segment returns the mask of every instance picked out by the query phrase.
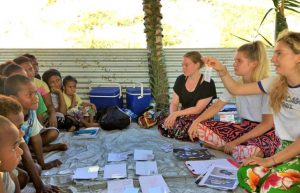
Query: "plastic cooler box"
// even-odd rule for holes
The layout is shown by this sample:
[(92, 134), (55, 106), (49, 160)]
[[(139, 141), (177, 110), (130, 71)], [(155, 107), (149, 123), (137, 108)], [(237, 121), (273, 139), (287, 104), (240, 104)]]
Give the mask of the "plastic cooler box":
[[(102, 108), (114, 106), (119, 106), (121, 109), (123, 106), (123, 101), (121, 85), (116, 83), (117, 84), (106, 84), (102, 83), (104, 84), (91, 84), (90, 89), (89, 95), (90, 99), (90, 102), (95, 104), (97, 108)], [(112, 85), (110, 86), (107, 85)]]
[(137, 116), (138, 115), (145, 109), (149, 106), (152, 99), (151, 92), (152, 91), (148, 88), (144, 88), (142, 84), (142, 83), (139, 84), (142, 86), (138, 87), (128, 87), (126, 90), (126, 94), (127, 108), (134, 112)]

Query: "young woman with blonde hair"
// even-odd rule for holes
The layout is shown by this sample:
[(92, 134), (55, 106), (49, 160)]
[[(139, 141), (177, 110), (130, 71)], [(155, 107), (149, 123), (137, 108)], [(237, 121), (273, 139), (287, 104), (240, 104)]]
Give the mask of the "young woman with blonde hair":
[(284, 31), (279, 36), (276, 43), (272, 60), (275, 66), (278, 76), (262, 80), (257, 83), (239, 84), (230, 77), (226, 69), (218, 60), (209, 57), (205, 59), (205, 62), (217, 71), (227, 89), (234, 94), (241, 95), (264, 93), (270, 94), (270, 105), (273, 111), (273, 116), (276, 133), (282, 142), (275, 155), (267, 158), (262, 158), (253, 156), (243, 162), (243, 166), (238, 171), (238, 177), (240, 186), (251, 192), (285, 192), (292, 193), (300, 192), (300, 128), (299, 130), (300, 122), (300, 33)]
[[(209, 146), (216, 149), (222, 150), (226, 153), (231, 153), (236, 161), (241, 162), (245, 159), (254, 155), (262, 157), (268, 157), (274, 154), (279, 144), (279, 140), (275, 135), (273, 127), (273, 121), (272, 114), (268, 106), (268, 97), (266, 94), (262, 94), (243, 96), (237, 96), (231, 95), (226, 89), (216, 103), (215, 103), (196, 119), (188, 131), (191, 140), (197, 138), (205, 143)], [(265, 47), (261, 41), (257, 41), (245, 44), (239, 47), (236, 52), (233, 66), (236, 75), (241, 77), (236, 79), (238, 82), (247, 83), (256, 82), (269, 76), (270, 67)], [(230, 102), (235, 97), (237, 107), (238, 115), (243, 121), (240, 123), (234, 123), (218, 121), (208, 120), (220, 111), (224, 107), (226, 103)]]

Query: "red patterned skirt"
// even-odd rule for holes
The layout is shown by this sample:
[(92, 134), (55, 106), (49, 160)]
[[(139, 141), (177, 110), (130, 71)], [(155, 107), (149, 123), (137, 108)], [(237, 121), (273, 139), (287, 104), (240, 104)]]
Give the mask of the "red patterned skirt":
[(163, 127), (165, 126), (163, 125), (166, 118), (166, 116), (159, 116), (158, 119), (158, 128), (161, 134), (166, 137), (173, 138), (184, 141), (190, 141), (189, 135), (188, 134), (188, 130), (190, 126), (191, 126), (193, 122), (199, 115), (200, 114), (196, 114), (194, 115), (189, 115), (177, 117), (174, 125), (173, 128), (169, 129)]
[[(216, 121), (207, 121), (201, 122), (198, 127), (203, 126), (209, 129), (215, 134), (225, 141), (227, 143), (236, 139), (247, 133), (256, 127), (256, 126), (260, 123), (247, 120), (244, 119), (241, 124), (237, 124), (233, 123)], [(260, 148), (263, 152), (265, 157), (268, 157), (274, 154), (276, 150), (279, 146), (280, 142), (279, 138), (275, 135), (275, 133), (274, 129), (273, 129), (260, 136), (251, 139), (244, 143), (243, 143), (239, 145), (252, 146), (256, 146)]]

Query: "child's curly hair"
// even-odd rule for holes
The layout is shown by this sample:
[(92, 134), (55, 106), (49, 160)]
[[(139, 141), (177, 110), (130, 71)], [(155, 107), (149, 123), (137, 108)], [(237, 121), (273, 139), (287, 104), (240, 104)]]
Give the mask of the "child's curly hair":
[(23, 109), (20, 103), (16, 100), (10, 97), (4, 95), (0, 95), (0, 115), (7, 117), (10, 114), (17, 114), (21, 112), (22, 112)]

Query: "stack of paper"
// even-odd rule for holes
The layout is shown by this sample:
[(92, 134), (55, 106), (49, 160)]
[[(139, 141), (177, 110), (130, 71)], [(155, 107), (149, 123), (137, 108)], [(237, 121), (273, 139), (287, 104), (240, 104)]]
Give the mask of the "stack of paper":
[(154, 159), (154, 155), (152, 150), (134, 150), (134, 160), (152, 160)]
[(232, 190), (236, 188), (238, 184), (237, 175), (237, 168), (228, 168), (223, 166), (213, 165), (212, 166), (211, 165), (203, 178), (198, 178), (195, 183), (201, 186), (205, 186), (217, 189), (224, 190)]
[(77, 168), (75, 171), (74, 176), (73, 174), (73, 179), (94, 179), (98, 177), (99, 166), (89, 166), (91, 167)]
[(122, 163), (120, 164), (115, 164), (105, 165), (104, 170), (104, 177), (102, 178), (106, 179), (121, 178), (126, 178), (127, 176), (126, 163)]
[(143, 193), (170, 193), (170, 191), (167, 185), (162, 176), (163, 175), (155, 175), (151, 176), (140, 176), (139, 178), (139, 182)]
[(132, 179), (123, 179), (125, 180), (121, 180), (109, 181), (107, 182), (108, 192), (109, 193), (138, 193), (139, 188), (134, 188), (133, 181)]
[(157, 166), (157, 165), (156, 161), (137, 161), (136, 164), (136, 175), (153, 175), (158, 173)]

